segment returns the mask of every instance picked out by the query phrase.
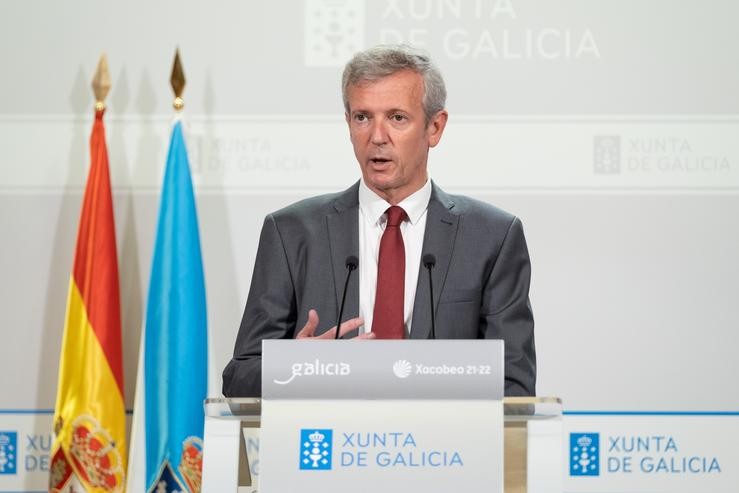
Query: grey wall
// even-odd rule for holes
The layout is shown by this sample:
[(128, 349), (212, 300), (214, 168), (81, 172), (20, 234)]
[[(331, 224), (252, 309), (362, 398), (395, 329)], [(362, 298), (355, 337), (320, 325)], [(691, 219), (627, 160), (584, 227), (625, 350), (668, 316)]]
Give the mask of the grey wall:
[(6, 0), (0, 3), (0, 273), (0, 372), (0, 408), (52, 409), (69, 276), (87, 165), (93, 99), (89, 85), (100, 51), (108, 54), (113, 82), (106, 122), (115, 200), (124, 326), (127, 404), (132, 405), (140, 328), (144, 310), (160, 185), (172, 112), (168, 79), (175, 47), (179, 45), (188, 82), (185, 93), (188, 138), (198, 198), (212, 344), (211, 396), (220, 394), (220, 371), (229, 358), (249, 284), (259, 230), (264, 214), (302, 197), (349, 186), (358, 176), (344, 123), (339, 95), (340, 68), (354, 49), (402, 37), (428, 47), (448, 81), (450, 122), (441, 145), (431, 153), (431, 175), (446, 189), (476, 196), (515, 212), (523, 219), (533, 263), (532, 302), (535, 310), (540, 371), (538, 394), (562, 396), (568, 409), (736, 409), (739, 399), (736, 388), (739, 309), (735, 301), (739, 288), (739, 138), (739, 34), (734, 25), (739, 12), (736, 2), (502, 1), (418, 1), (191, 2), (26, 2)]

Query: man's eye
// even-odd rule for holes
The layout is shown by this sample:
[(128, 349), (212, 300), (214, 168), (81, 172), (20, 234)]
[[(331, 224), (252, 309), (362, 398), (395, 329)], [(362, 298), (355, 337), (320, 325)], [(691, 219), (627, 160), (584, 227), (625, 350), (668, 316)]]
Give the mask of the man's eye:
[(355, 119), (360, 122), (364, 121), (366, 120), (366, 116), (362, 114), (357, 114), (356, 116), (355, 114)]
[(400, 114), (396, 114), (391, 117), (394, 121), (399, 122), (405, 120), (405, 116)]

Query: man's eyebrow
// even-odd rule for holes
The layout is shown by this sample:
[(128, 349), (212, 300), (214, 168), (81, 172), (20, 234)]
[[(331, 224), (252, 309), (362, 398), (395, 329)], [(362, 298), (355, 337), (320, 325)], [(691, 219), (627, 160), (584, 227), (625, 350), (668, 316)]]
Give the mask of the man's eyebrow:
[[(401, 108), (392, 108), (385, 110), (381, 111), (381, 113), (385, 114), (400, 113), (409, 113), (409, 110)], [(359, 109), (354, 109), (350, 111), (350, 114), (361, 113), (373, 113), (369, 110), (358, 108)]]
[(372, 118), (372, 115), (377, 114), (381, 115), (385, 118), (389, 118), (395, 115), (402, 115), (406, 118), (412, 118), (412, 112), (406, 109), (396, 107), (376, 112), (366, 109), (359, 108), (350, 110), (348, 117), (352, 119), (358, 115), (364, 115), (368, 117), (368, 118)]

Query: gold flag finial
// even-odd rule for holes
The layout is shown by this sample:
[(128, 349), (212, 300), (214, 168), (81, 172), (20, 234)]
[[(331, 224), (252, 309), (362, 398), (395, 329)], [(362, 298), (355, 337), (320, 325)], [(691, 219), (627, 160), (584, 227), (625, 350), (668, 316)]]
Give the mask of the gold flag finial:
[(173, 106), (178, 111), (182, 110), (184, 103), (182, 97), (186, 81), (183, 70), (179, 52), (179, 47), (176, 51), (170, 79), (171, 86), (175, 95)]
[(96, 100), (95, 109), (98, 111), (105, 109), (105, 100), (111, 87), (111, 82), (106, 54), (102, 53), (100, 58), (92, 82), (92, 87)]

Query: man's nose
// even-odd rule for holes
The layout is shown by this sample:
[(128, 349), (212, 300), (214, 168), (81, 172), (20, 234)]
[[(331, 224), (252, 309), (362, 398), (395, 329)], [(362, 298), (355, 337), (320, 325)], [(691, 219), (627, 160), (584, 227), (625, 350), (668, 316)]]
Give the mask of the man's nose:
[(379, 145), (384, 144), (388, 142), (388, 135), (384, 123), (381, 119), (376, 119), (373, 123), (371, 131), (371, 140), (372, 144)]

